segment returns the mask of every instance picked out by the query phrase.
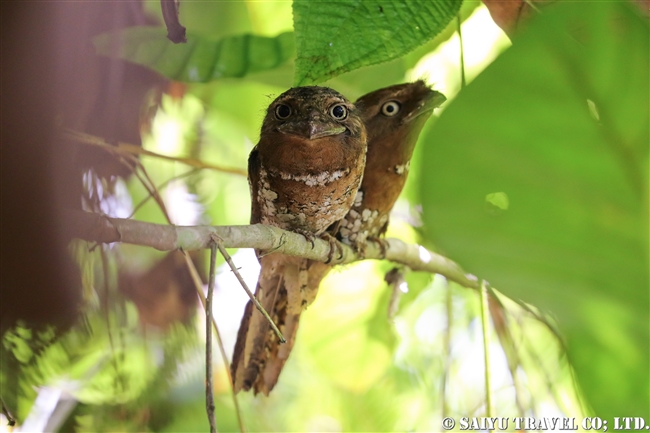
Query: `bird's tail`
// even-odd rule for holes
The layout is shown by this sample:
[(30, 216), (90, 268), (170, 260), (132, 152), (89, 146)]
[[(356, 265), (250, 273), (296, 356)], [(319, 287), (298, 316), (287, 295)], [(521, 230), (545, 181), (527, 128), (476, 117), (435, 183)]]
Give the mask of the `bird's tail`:
[(255, 393), (261, 392), (267, 395), (272, 390), (293, 347), (298, 328), (301, 312), (314, 300), (318, 286), (313, 290), (308, 271), (310, 260), (274, 254), (261, 258), (261, 271), (255, 295), (286, 339), (286, 343), (281, 344), (268, 322), (250, 300), (246, 306), (234, 351), (231, 369), (235, 392), (253, 389)]

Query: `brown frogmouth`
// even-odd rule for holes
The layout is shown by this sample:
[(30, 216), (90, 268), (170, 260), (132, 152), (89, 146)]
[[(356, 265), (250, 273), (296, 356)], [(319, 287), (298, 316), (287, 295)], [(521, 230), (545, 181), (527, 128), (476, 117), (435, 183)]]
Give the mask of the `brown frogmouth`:
[[(323, 234), (331, 224), (342, 219), (352, 206), (363, 176), (366, 154), (366, 130), (358, 109), (343, 96), (329, 88), (312, 86), (293, 88), (282, 94), (269, 105), (261, 130), (260, 141), (250, 154), (248, 170), (252, 201), (251, 224), (262, 223), (303, 234), (309, 239)], [(261, 255), (257, 253), (262, 267), (255, 294), (288, 341), (282, 345), (259, 311), (249, 302), (246, 307), (236, 342), (231, 369), (235, 391), (252, 389), (267, 394), (271, 391), (293, 346), (301, 312), (313, 301), (315, 293), (308, 292), (308, 260), (276, 253)]]
[(367, 239), (377, 239), (385, 233), (388, 225), (389, 214), (404, 187), (409, 171), (411, 158), (421, 130), (435, 108), (439, 107), (446, 99), (444, 95), (431, 89), (422, 80), (380, 89), (362, 96), (355, 103), (361, 112), (368, 134), (368, 149), (363, 181), (355, 199), (352, 209), (345, 216), (338, 229), (338, 236), (342, 242), (355, 246), (362, 251)]
[[(446, 99), (444, 95), (431, 89), (422, 80), (416, 82), (396, 85), (374, 91), (359, 98), (355, 103), (360, 111), (368, 132), (368, 148), (363, 181), (352, 208), (341, 221), (334, 226), (339, 240), (352, 246), (363, 256), (367, 240), (378, 241), (385, 233), (388, 225), (389, 215), (403, 188), (409, 171), (410, 161), (421, 130), (435, 108), (439, 107)], [(308, 286), (305, 292), (315, 295), (322, 280), (333, 267), (325, 263), (308, 261)]]

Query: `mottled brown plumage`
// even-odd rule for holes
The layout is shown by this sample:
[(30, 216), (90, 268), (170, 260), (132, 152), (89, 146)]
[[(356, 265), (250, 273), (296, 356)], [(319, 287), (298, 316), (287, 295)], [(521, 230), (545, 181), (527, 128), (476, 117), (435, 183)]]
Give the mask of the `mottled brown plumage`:
[(377, 90), (361, 97), (355, 103), (361, 112), (368, 134), (368, 151), (363, 181), (351, 210), (347, 213), (338, 230), (338, 237), (345, 243), (353, 245), (362, 250), (367, 238), (377, 238), (385, 233), (388, 225), (389, 214), (401, 192), (406, 181), (414, 148), (422, 128), (434, 109), (442, 104), (446, 99), (442, 94), (431, 89), (422, 81), (397, 85)]
[[(431, 89), (421, 80), (380, 89), (363, 96), (355, 103), (360, 111), (368, 132), (368, 148), (363, 181), (352, 208), (341, 222), (336, 225), (338, 229), (337, 237), (343, 242), (352, 245), (363, 255), (367, 239), (377, 239), (385, 233), (388, 224), (389, 214), (405, 184), (409, 169), (409, 163), (416, 143), (422, 128), (434, 109), (442, 104), (446, 99), (442, 94)], [(322, 262), (308, 261), (308, 287), (305, 291), (309, 293), (316, 293), (322, 280), (333, 267)]]
[[(264, 223), (300, 233), (309, 238), (320, 235), (334, 222), (342, 219), (351, 207), (362, 179), (366, 152), (366, 134), (363, 122), (355, 106), (333, 89), (312, 86), (291, 89), (278, 97), (269, 107), (263, 123), (260, 140), (249, 156), (249, 179), (252, 201), (251, 223)], [(316, 290), (308, 291), (308, 260), (271, 253), (260, 258), (261, 270), (255, 294), (288, 340), (282, 346), (264, 318), (249, 302), (246, 307), (233, 356), (232, 369), (235, 391), (251, 389), (268, 394), (273, 388), (293, 345), (301, 313), (314, 299)]]

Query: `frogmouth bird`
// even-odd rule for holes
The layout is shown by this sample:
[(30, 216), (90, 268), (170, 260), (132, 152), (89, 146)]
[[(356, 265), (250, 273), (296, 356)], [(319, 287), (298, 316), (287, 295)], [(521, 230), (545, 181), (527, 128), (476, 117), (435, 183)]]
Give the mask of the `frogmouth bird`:
[[(362, 180), (366, 155), (366, 130), (358, 109), (342, 95), (329, 88), (312, 86), (293, 88), (282, 94), (269, 105), (263, 124), (259, 142), (250, 154), (248, 170), (252, 201), (251, 224), (262, 223), (299, 233), (310, 239), (323, 234), (331, 224), (342, 219), (350, 210)], [(249, 302), (246, 306), (235, 347), (231, 369), (235, 391), (252, 389), (267, 395), (273, 388), (293, 346), (301, 312), (314, 300), (315, 292), (308, 292), (308, 260), (276, 253), (262, 255), (258, 252), (261, 270), (255, 294), (288, 341), (282, 345), (259, 311)]]
[(374, 91), (359, 98), (355, 103), (360, 111), (368, 133), (368, 149), (363, 181), (351, 209), (340, 224), (338, 230), (338, 236), (341, 241), (356, 247), (362, 254), (367, 239), (377, 239), (386, 232), (390, 213), (405, 184), (409, 171), (411, 158), (420, 133), (425, 123), (435, 109), (446, 100), (445, 96), (427, 86), (422, 80), (416, 82), (396, 85)]
[[(367, 240), (379, 241), (380, 237), (386, 232), (390, 212), (402, 190), (406, 181), (414, 148), (423, 126), (434, 110), (446, 100), (445, 96), (429, 87), (422, 81), (396, 85), (374, 91), (359, 98), (355, 104), (360, 111), (368, 132), (368, 147), (365, 170), (362, 184), (357, 194), (352, 208), (341, 221), (333, 226), (339, 240), (354, 247), (363, 256)], [(323, 262), (308, 261), (308, 280), (307, 293), (316, 293), (322, 280), (333, 267)]]

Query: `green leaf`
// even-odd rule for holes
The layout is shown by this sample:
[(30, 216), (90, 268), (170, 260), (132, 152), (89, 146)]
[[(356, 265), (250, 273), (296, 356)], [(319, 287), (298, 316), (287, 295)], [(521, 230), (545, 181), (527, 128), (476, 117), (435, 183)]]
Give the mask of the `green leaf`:
[(403, 55), (428, 41), (442, 31), (459, 10), (462, 1), (456, 0), (423, 1), (415, 0), (388, 1), (384, 0), (348, 0), (329, 2), (296, 0), (293, 5), (297, 55), (294, 84), (299, 85), (321, 82), (340, 74), (362, 67), (388, 61)]
[(294, 38), (292, 32), (283, 33), (275, 37), (266, 37), (247, 34), (225, 37), (216, 41), (188, 31), (186, 44), (174, 44), (166, 38), (165, 28), (139, 26), (125, 29), (117, 33), (105, 33), (93, 39), (98, 54), (118, 57), (150, 68), (171, 79), (186, 82), (206, 82), (222, 78), (241, 77), (251, 73), (273, 69), (281, 65), (294, 55)]
[[(549, 7), (514, 44), (452, 102), (436, 124), (425, 132), (420, 190), (428, 239), (460, 264), (510, 297), (522, 299), (554, 314), (567, 340), (569, 355), (582, 390), (598, 416), (611, 417), (623, 413), (647, 417), (649, 375), (648, 219), (649, 65), (649, 25), (630, 4), (618, 2), (588, 3), (576, 2)], [(508, 199), (495, 201), (497, 193)]]

